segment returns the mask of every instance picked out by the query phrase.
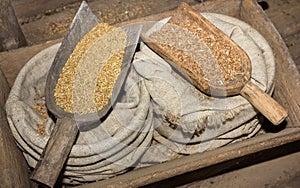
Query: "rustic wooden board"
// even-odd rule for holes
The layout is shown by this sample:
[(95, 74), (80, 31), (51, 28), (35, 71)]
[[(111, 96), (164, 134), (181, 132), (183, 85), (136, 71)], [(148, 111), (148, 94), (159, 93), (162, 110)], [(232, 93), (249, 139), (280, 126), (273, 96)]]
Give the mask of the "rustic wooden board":
[(52, 1), (46, 0), (11, 0), (15, 10), (16, 10), (17, 14), (15, 14), (19, 17), (26, 17), (35, 16), (39, 14), (51, 13), (50, 12), (50, 11), (54, 11), (59, 8), (74, 2), (80, 2), (80, 0), (62, 0), (64, 1), (58, 0), (50, 0)]
[[(246, 188), (258, 187), (263, 188), (271, 187), (284, 188), (294, 188), (299, 187), (300, 183), (300, 172), (299, 174), (300, 166), (299, 160), (300, 158), (300, 152), (293, 153), (293, 151), (296, 151), (299, 146), (300, 142), (296, 142), (291, 144), (271, 149), (266, 152), (266, 151), (250, 155), (246, 158), (239, 162), (238, 166), (233, 169), (225, 169), (224, 172), (211, 176), (204, 176), (215, 170), (210, 168), (206, 171), (202, 170), (203, 173), (189, 173), (190, 177), (185, 177), (190, 181), (184, 181), (184, 179), (178, 179), (184, 182), (181, 184), (177, 183), (177, 188), (197, 188), (201, 187), (208, 188), (237, 187)], [(273, 157), (268, 158), (268, 154), (272, 154)], [(274, 153), (278, 154), (276, 158), (274, 157)], [(223, 165), (228, 167), (228, 163)], [(219, 170), (219, 167), (216, 168)]]
[(61, 40), (54, 40), (56, 41), (51, 41), (41, 44), (29, 47), (20, 48), (15, 50), (8, 51), (0, 53), (0, 69), (2, 69), (4, 74), (7, 79), (8, 83), (10, 87), (12, 86), (15, 79), (21, 69), (26, 63), (28, 61), (35, 55), (42, 50), (60, 41)]
[[(29, 44), (32, 45), (59, 38), (65, 35), (70, 24), (80, 4), (81, 0), (63, 0), (65, 1), (53, 0), (49, 1), (45, 0), (36, 1), (32, 0), (12, 0), (17, 15), (23, 31)], [(90, 0), (88, 2), (93, 11), (101, 21), (111, 24), (114, 24), (135, 19), (140, 17), (144, 17), (148, 15), (155, 14), (170, 10), (176, 8), (180, 2), (186, 2), (192, 5), (197, 4), (198, 0), (166, 0), (162, 1), (158, 0), (128, 0), (124, 1), (116, 0), (111, 0), (108, 2), (105, 0)]]
[[(204, 170), (196, 172), (199, 179), (212, 176), (223, 171), (225, 169), (231, 168), (247, 158), (247, 156), (262, 151), (274, 148), (274, 145), (279, 146), (293, 142), (300, 139), (300, 128), (290, 128), (282, 131), (277, 134), (270, 133), (246, 140), (245, 141), (233, 144), (211, 151), (206, 152), (183, 157), (181, 158), (172, 160), (168, 162), (144, 168), (138, 169), (116, 177), (106, 180), (79, 186), (77, 188), (89, 188), (108, 187), (112, 188), (127, 187), (137, 187), (168, 179), (169, 178), (175, 177), (174, 181), (182, 175), (188, 173), (201, 169)], [(204, 169), (209, 167), (213, 167), (210, 172)], [(161, 185), (167, 186), (164, 182)], [(263, 153), (259, 156), (263, 158)], [(224, 165), (221, 164), (227, 162), (229, 162)], [(204, 172), (209, 174), (200, 174)]]
[(299, 32), (300, 30), (300, 4), (299, 0), (287, 0), (283, 1), (275, 0), (266, 0), (267, 4), (268, 2), (269, 8), (265, 10), (265, 11), (269, 18), (273, 21), (274, 25), (277, 29), (283, 38)]
[(296, 64), (298, 71), (300, 71), (300, 29), (299, 32), (296, 33), (291, 35), (284, 38), (285, 42), (286, 43), (290, 53), (293, 59)]
[[(267, 17), (262, 10), (263, 9), (258, 9), (256, 5), (251, 1), (243, 1), (241, 9), (241, 18), (248, 22), (264, 36), (268, 42), (272, 49), (275, 57), (276, 67), (276, 85), (274, 93), (274, 98), (278, 101), (280, 101), (280, 104), (288, 110), (289, 114), (287, 126), (290, 127), (299, 126), (300, 124), (299, 114), (300, 110), (300, 95), (298, 94), (300, 90), (300, 76), (295, 64), (290, 55), (288, 49), (285, 44), (282, 38), (274, 26)], [(255, 14), (252, 13), (255, 12)]]
[(10, 0), (1, 0), (0, 3), (0, 51), (15, 49), (26, 45), (26, 41), (22, 31), (19, 25), (16, 17)]
[(0, 68), (0, 84), (1, 88), (0, 93), (0, 165), (1, 169), (0, 172), (1, 182), (0, 187), (10, 188), (19, 187), (29, 188), (30, 184), (28, 172), (28, 168), (26, 164), (25, 160), (20, 150), (18, 149), (10, 129), (8, 124), (4, 107), (6, 99), (7, 99), (10, 89), (7, 82)]

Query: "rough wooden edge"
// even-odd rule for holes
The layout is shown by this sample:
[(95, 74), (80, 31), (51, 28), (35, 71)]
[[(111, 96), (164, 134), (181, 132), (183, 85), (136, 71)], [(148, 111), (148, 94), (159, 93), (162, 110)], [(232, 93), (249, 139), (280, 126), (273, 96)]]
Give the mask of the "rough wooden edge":
[(10, 89), (7, 82), (0, 68), (0, 84), (1, 88), (0, 93), (0, 168), (1, 166), (0, 176), (1, 182), (0, 187), (20, 187), (25, 188), (30, 187), (30, 182), (28, 172), (28, 168), (25, 160), (20, 150), (18, 149), (10, 129), (8, 123), (6, 116), (4, 105), (9, 93)]
[(45, 185), (49, 187), (54, 187), (59, 176), (68, 157), (79, 131), (75, 121), (73, 118), (66, 117), (57, 120), (57, 125), (52, 132), (46, 146), (43, 151), (38, 162), (35, 167), (34, 171), (32, 173), (30, 178), (40, 184)]
[(19, 25), (13, 8), (10, 0), (1, 0), (0, 3), (0, 21), (1, 19), (0, 28), (0, 51), (2, 51), (14, 49), (24, 46), (28, 45), (27, 44), (25, 37)]
[(169, 161), (168, 162), (151, 166), (135, 170), (119, 176), (106, 180), (88, 184), (78, 186), (78, 188), (85, 188), (108, 187), (112, 188), (127, 187), (136, 187), (149, 184), (186, 173), (191, 172), (196, 170), (214, 165), (231, 160), (239, 159), (239, 158), (258, 152), (273, 148), (275, 146), (280, 146), (289, 143), (293, 142), (300, 139), (300, 128), (289, 128), (275, 134), (274, 133), (270, 133), (258, 136), (250, 139), (223, 147), (215, 150), (209, 151), (202, 153), (191, 155)]
[[(225, 0), (209, 0), (202, 3), (200, 3), (191, 7), (201, 12), (208, 12), (225, 14), (231, 16), (235, 17), (239, 17), (239, 13), (238, 13), (240, 9), (239, 7), (241, 2), (241, 0), (229, 0), (231, 1)], [(116, 24), (115, 26), (119, 26), (118, 27), (129, 24), (144, 22), (148, 22), (157, 21), (170, 16), (173, 14), (174, 10), (170, 11), (168, 11), (160, 13), (161, 14), (156, 14), (132, 20)], [(147, 30), (152, 26), (150, 25), (146, 25), (149, 26), (143, 29)], [(222, 7), (221, 9), (219, 8)]]
[(58, 39), (41, 44), (33, 46), (21, 48), (13, 50), (2, 52), (0, 54), (0, 67), (2, 70), (7, 80), (10, 87), (12, 87), (13, 84), (19, 72), (22, 68), (31, 58), (42, 50), (61, 41), (63, 39)]
[(281, 105), (287, 109), (289, 114), (287, 119), (287, 123), (288, 127), (298, 127), (300, 124), (299, 112), (300, 112), (300, 97), (299, 93), (300, 91), (300, 76), (296, 66), (292, 59), (287, 47), (282, 38), (270, 20), (267, 16), (254, 0), (243, 0), (241, 8), (241, 18), (249, 23), (263, 35), (268, 42), (272, 48), (275, 57), (276, 65), (276, 85), (274, 93), (274, 97)]
[[(40, 14), (44, 14), (46, 13), (50, 14), (57, 9), (61, 9), (65, 8), (63, 6), (73, 3), (79, 2), (81, 0), (62, 0), (64, 1), (58, 0), (50, 0), (52, 1), (46, 0), (37, 0), (39, 1), (31, 0), (26, 0), (28, 1), (20, 0), (13, 0), (12, 3), (18, 17), (35, 16)], [(26, 8), (24, 8), (24, 4), (35, 4), (32, 6), (26, 6)]]

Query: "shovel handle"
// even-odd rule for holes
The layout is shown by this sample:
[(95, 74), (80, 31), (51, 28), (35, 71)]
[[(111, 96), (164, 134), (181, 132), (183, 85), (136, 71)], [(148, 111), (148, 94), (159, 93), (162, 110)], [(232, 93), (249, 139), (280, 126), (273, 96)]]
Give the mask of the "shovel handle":
[(74, 119), (67, 117), (57, 120), (56, 126), (52, 132), (45, 148), (31, 176), (31, 179), (49, 187), (54, 187), (57, 180), (68, 156), (76, 139), (78, 132), (78, 128)]
[(258, 87), (250, 81), (245, 84), (245, 85), (241, 91), (240, 94), (246, 99), (260, 112), (271, 122), (275, 125), (279, 125), (287, 116), (288, 114), (286, 110), (270, 96), (264, 92)]

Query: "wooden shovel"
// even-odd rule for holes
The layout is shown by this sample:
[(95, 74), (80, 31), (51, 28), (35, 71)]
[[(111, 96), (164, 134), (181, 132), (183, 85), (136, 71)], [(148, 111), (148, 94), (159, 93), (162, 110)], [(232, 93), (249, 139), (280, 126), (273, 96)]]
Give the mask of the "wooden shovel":
[[(196, 87), (203, 92), (209, 95), (222, 97), (235, 95), (239, 94), (249, 101), (253, 106), (275, 125), (280, 124), (287, 116), (287, 111), (268, 95), (250, 81), (251, 75), (251, 61), (245, 52), (233, 41), (229, 37), (200, 14), (185, 3), (182, 3), (175, 12), (167, 23), (158, 31), (153, 33), (148, 36), (142, 33), (142, 38), (151, 49), (164, 58), (174, 67), (189, 78)], [(179, 49), (183, 42), (185, 46), (194, 45), (196, 40), (200, 49), (195, 49), (192, 52)], [(175, 35), (180, 33), (188, 37), (177, 36), (179, 41), (177, 43), (168, 38), (168, 35)]]
[[(46, 103), (47, 107), (57, 118), (56, 126), (52, 132), (45, 148), (37, 165), (31, 177), (31, 179), (53, 188), (75, 141), (79, 131), (87, 131), (94, 128), (101, 123), (101, 118), (107, 114), (109, 110), (115, 102), (128, 73), (139, 38), (141, 30), (141, 25), (131, 25), (121, 28), (126, 34), (126, 48), (125, 48), (120, 72), (115, 81), (113, 87), (113, 91), (108, 103), (103, 106), (99, 111), (91, 113), (81, 114), (76, 114), (65, 110), (58, 105), (57, 105), (55, 97), (55, 89), (62, 70), (69, 58), (76, 55), (76, 48), (85, 52), (82, 58), (95, 55), (90, 50), (85, 48), (85, 46), (76, 46), (81, 42), (83, 37), (87, 35), (98, 36), (97, 30), (92, 30), (100, 23), (96, 16), (92, 13), (86, 2), (83, 2), (80, 7), (71, 25), (69, 32), (64, 39), (57, 53), (49, 72), (46, 84)], [(100, 42), (97, 42), (95, 46), (104, 45)], [(95, 53), (105, 53), (99, 51)], [(92, 43), (96, 41), (88, 41)], [(105, 47), (101, 49), (107, 49)], [(97, 50), (99, 48), (93, 48)], [(93, 63), (95, 61), (89, 61)]]

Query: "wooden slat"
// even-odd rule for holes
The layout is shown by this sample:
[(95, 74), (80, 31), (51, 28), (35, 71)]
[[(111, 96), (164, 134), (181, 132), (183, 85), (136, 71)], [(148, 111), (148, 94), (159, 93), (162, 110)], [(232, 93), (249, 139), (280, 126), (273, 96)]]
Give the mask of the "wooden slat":
[(5, 76), (6, 77), (10, 87), (12, 86), (16, 77), (23, 66), (35, 55), (42, 50), (60, 41), (61, 40), (54, 40), (56, 41), (51, 41), (41, 44), (29, 47), (21, 48), (14, 50), (4, 52), (0, 53), (0, 69), (2, 69)]
[(14, 49), (25, 46), (27, 44), (25, 38), (16, 18), (15, 13), (10, 0), (1, 0), (0, 3), (0, 51), (2, 51)]
[(50, 0), (52, 1), (46, 0), (12, 0), (12, 3), (16, 11), (16, 15), (19, 17), (34, 16), (39, 14), (43, 14), (48, 11), (52, 11), (65, 5), (76, 2), (81, 2), (81, 0), (62, 0), (64, 1), (58, 0)]
[(276, 85), (274, 93), (274, 98), (284, 107), (288, 110), (289, 115), (287, 119), (287, 127), (299, 126), (300, 124), (299, 114), (300, 110), (300, 94), (299, 96), (300, 88), (300, 76), (296, 66), (292, 59), (290, 55), (287, 47), (280, 35), (272, 23), (269, 19), (265, 14), (262, 9), (258, 8), (256, 4), (251, 0), (244, 0), (242, 4), (241, 11), (241, 15), (242, 19), (248, 22), (263, 35), (268, 42), (272, 49), (275, 57), (276, 65)]
[(298, 0), (284, 0), (286, 1), (280, 0), (266, 0), (267, 4), (268, 2), (269, 8), (265, 10), (265, 11), (269, 18), (273, 21), (274, 25), (277, 29), (283, 38), (299, 32), (300, 30), (300, 1)]
[[(269, 149), (293, 142), (300, 139), (300, 128), (289, 128), (291, 129), (286, 129), (276, 134), (269, 133), (269, 134), (262, 135), (237, 143), (211, 151), (206, 152), (183, 157), (181, 158), (172, 160), (165, 163), (159, 164), (144, 168), (138, 169), (116, 177), (106, 180), (79, 186), (77, 188), (90, 188), (107, 187), (111, 188), (128, 187), (138, 187), (170, 178), (194, 171), (199, 169), (203, 169), (215, 165), (217, 167), (213, 169), (219, 169), (218, 171), (210, 172), (210, 176), (236, 164), (248, 155)], [(227, 161), (234, 161), (224, 166), (219, 166), (217, 165)]]
[(299, 31), (296, 33), (288, 36), (284, 38), (284, 40), (294, 61), (297, 67), (298, 71), (300, 71), (300, 28)]
[(11, 188), (19, 187), (22, 188), (29, 188), (30, 184), (27, 166), (22, 154), (20, 150), (18, 149), (10, 129), (8, 123), (4, 107), (10, 89), (6, 80), (0, 68), (0, 84), (1, 88), (0, 93), (0, 168), (1, 166), (0, 174), (1, 182), (0, 187)]

